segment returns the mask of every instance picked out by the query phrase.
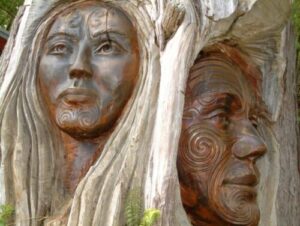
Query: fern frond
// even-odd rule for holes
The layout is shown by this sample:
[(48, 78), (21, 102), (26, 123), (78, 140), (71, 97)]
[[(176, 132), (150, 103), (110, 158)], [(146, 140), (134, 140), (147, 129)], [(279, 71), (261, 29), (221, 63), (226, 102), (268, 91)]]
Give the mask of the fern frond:
[(142, 216), (142, 203), (141, 198), (140, 189), (137, 188), (129, 191), (127, 199), (126, 198), (125, 210), (126, 226), (139, 226)]

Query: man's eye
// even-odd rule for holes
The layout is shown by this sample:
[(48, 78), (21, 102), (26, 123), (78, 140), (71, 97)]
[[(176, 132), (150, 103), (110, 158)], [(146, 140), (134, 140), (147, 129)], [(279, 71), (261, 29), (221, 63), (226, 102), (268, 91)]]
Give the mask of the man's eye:
[(60, 55), (64, 54), (68, 52), (68, 49), (66, 45), (61, 43), (62, 44), (57, 44), (50, 48), (49, 53), (50, 54), (56, 55)]
[(199, 112), (198, 110), (194, 108), (189, 108), (191, 109), (184, 110), (183, 115), (183, 119), (186, 120), (191, 120), (196, 118), (199, 117)]
[(228, 113), (222, 110), (221, 110), (219, 111), (218, 111), (211, 115), (211, 117), (209, 118), (212, 123), (213, 121), (214, 125), (215, 125), (219, 128), (223, 129), (227, 129), (227, 127), (228, 127), (230, 123), (230, 119), (228, 114), (226, 114)]
[(97, 47), (99, 48), (96, 48), (95, 53), (98, 55), (108, 55), (120, 53), (122, 51), (121, 47), (117, 44), (111, 41), (110, 42), (106, 42), (101, 44), (101, 45)]
[(251, 123), (253, 126), (254, 127), (257, 129), (258, 125), (258, 117), (255, 115), (253, 115), (249, 117), (249, 119)]

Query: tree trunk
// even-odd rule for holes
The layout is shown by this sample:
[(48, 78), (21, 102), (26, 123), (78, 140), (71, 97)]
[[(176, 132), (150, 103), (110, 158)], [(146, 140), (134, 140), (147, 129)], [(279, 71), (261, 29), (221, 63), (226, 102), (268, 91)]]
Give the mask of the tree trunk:
[[(191, 225), (181, 203), (176, 165), (178, 144), (180, 133), (185, 90), (190, 67), (202, 49), (219, 42), (228, 43), (233, 46), (237, 46), (250, 57), (260, 68), (263, 74), (263, 95), (274, 122), (274, 132), (279, 144), (275, 140), (271, 127), (261, 133), (265, 135), (270, 150), (265, 158), (259, 164), (262, 175), (262, 182), (259, 187), (259, 203), (261, 211), (261, 226), (298, 226), (299, 216), (300, 187), (297, 166), (296, 107), (295, 56), (290, 25), (286, 30), (288, 35), (282, 38), (281, 33), (289, 14), (289, 3), (279, 0), (232, 0), (228, 1), (196, 0), (184, 0), (172, 1), (166, 0), (144, 1), (131, 0), (125, 1), (110, 0), (101, 2), (118, 7), (127, 14), (136, 28), (141, 56), (139, 80), (134, 92), (117, 125), (103, 148), (101, 155), (80, 182), (74, 194), (70, 197), (65, 194), (61, 180), (62, 160), (62, 145), (55, 136), (55, 130), (41, 105), (35, 77), (45, 33), (55, 18), (74, 5), (79, 8), (81, 3), (87, 1), (28, 0), (15, 20), (8, 44), (1, 58), (0, 109), (1, 131), (0, 203), (11, 203), (15, 208), (15, 225), (94, 225), (121, 226), (125, 225), (125, 212), (126, 200), (135, 191), (138, 195), (134, 198), (142, 200), (143, 209), (156, 208), (162, 212), (156, 226), (174, 226)], [(282, 80), (282, 74), (285, 68), (284, 59), (287, 59), (287, 69)], [(280, 53), (280, 45), (285, 42), (284, 52)]]
[(296, 36), (291, 22), (289, 22), (283, 32), (283, 55), (286, 60), (287, 64), (283, 79), (283, 87), (284, 91), (282, 108), (278, 118), (275, 124), (274, 130), (278, 140), (280, 152), (280, 174), (276, 207), (277, 205), (277, 211), (278, 225), (298, 225), (300, 221), (300, 209), (298, 204), (300, 203), (300, 177), (298, 169), (299, 160), (298, 156), (299, 150), (299, 136), (297, 122), (297, 84), (296, 61), (296, 53), (295, 40)]

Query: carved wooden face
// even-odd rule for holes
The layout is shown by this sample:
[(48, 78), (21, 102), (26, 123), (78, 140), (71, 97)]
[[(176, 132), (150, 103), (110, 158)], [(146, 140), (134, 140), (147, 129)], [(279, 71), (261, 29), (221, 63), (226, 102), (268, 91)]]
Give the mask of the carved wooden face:
[(39, 84), (43, 95), (50, 110), (52, 117), (59, 128), (75, 138), (91, 138), (95, 137), (111, 128), (120, 115), (133, 90), (137, 79), (139, 68), (139, 55), (136, 31), (127, 17), (120, 10), (98, 4), (94, 5), (84, 5), (64, 15), (59, 16), (52, 25), (45, 41), (44, 49), (39, 66)]
[(257, 225), (259, 218), (259, 211), (256, 201), (256, 186), (259, 181), (259, 173), (255, 164), (256, 159), (265, 153), (266, 147), (256, 131), (256, 120), (259, 109), (249, 83), (237, 67), (217, 58), (207, 60), (203, 60), (192, 69), (188, 83), (178, 157), (177, 163), (183, 204), (194, 225), (230, 225)]

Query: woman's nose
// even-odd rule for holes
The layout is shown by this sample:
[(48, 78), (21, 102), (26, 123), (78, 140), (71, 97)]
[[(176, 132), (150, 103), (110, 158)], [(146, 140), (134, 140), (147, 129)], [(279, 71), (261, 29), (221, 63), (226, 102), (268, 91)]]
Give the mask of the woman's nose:
[(78, 51), (76, 55), (73, 63), (70, 68), (69, 74), (70, 78), (75, 79), (73, 78), (81, 79), (88, 78), (92, 77), (92, 69), (90, 59), (89, 49), (85, 46), (80, 46)]

